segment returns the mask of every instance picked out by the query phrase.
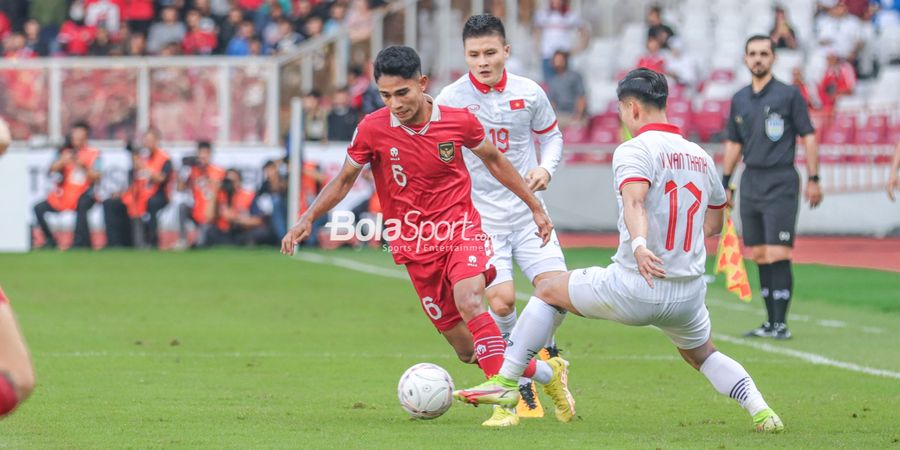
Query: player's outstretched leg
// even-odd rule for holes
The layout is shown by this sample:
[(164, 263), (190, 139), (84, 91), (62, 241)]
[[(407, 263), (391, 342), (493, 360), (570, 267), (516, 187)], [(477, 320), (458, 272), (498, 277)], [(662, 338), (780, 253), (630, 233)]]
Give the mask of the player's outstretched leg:
[(12, 310), (1, 288), (0, 290), (0, 417), (4, 417), (10, 413), (31, 394), (34, 386), (34, 376), (30, 358), (22, 336), (20, 332)]
[(780, 418), (768, 405), (749, 374), (741, 364), (724, 354), (716, 350), (709, 339), (705, 344), (696, 349), (686, 350), (679, 350), (686, 361), (700, 371), (711, 383), (718, 392), (735, 400), (747, 411), (753, 419), (756, 431), (776, 433), (784, 431), (784, 425)]

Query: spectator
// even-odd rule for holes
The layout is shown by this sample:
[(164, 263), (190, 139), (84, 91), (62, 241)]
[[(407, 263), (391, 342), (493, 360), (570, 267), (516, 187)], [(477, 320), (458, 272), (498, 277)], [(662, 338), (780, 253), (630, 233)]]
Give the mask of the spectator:
[(202, 16), (199, 10), (194, 9), (187, 11), (186, 20), (188, 31), (182, 43), (182, 48), (185, 55), (208, 55), (213, 53), (217, 46), (217, 37), (214, 22), (210, 18)]
[(536, 31), (540, 38), (540, 45), (543, 62), (544, 81), (548, 81), (554, 74), (554, 68), (551, 61), (555, 52), (560, 50), (569, 54), (585, 45), (587, 36), (585, 24), (577, 13), (569, 9), (569, 0), (550, 0), (548, 8), (536, 12), (534, 22)]
[(40, 29), (41, 36), (39, 40), (47, 43), (49, 47), (49, 53), (52, 54), (58, 52), (57, 36), (60, 30), (61, 25), (67, 20), (68, 8), (68, 0), (43, 0), (30, 2), (30, 16), (40, 24), (41, 30)]
[(236, 35), (241, 23), (244, 21), (244, 14), (239, 8), (231, 8), (226, 19), (221, 23), (220, 27), (218, 43), (219, 43), (218, 53), (225, 53), (227, 47), (231, 41)]
[(647, 39), (646, 44), (647, 53), (641, 56), (637, 64), (637, 68), (645, 68), (656, 72), (666, 74), (666, 59), (662, 52), (662, 41), (655, 36), (650, 35)]
[(154, 4), (153, 0), (122, 0), (122, 18), (126, 23), (129, 30), (133, 33), (138, 33), (142, 35), (146, 35), (150, 28), (154, 15)]
[(13, 28), (12, 24), (6, 14), (0, 9), (0, 39), (5, 39), (11, 33)]
[(304, 133), (306, 141), (323, 141), (327, 140), (327, 120), (328, 114), (321, 104), (321, 92), (315, 89), (303, 96), (304, 128)]
[(770, 34), (770, 36), (774, 43), (776, 48), (784, 48), (793, 50), (797, 48), (797, 40), (793, 28), (787, 18), (784, 8), (780, 6), (776, 6), (775, 11), (775, 22)]
[(268, 13), (260, 14), (256, 22), (256, 29), (260, 31), (261, 37), (265, 44), (266, 50), (273, 48), (278, 36), (278, 21), (285, 19), (284, 8), (278, 2), (266, 5), (261, 11), (267, 11)]
[(216, 199), (221, 183), (225, 176), (225, 171), (212, 163), (212, 145), (208, 142), (202, 141), (198, 143), (196, 156), (185, 157), (182, 162), (182, 174), (179, 178), (178, 191), (190, 190), (191, 194), (191, 201), (179, 205), (179, 240), (176, 247), (182, 249), (187, 247), (187, 228), (188, 222), (192, 222), (198, 228), (197, 241), (193, 246), (200, 247), (206, 246), (203, 240), (208, 233), (208, 229), (215, 215), (215, 207)]
[(332, 106), (327, 119), (327, 137), (329, 141), (350, 142), (355, 131), (359, 118), (357, 114), (350, 106), (350, 98), (348, 89), (345, 86), (335, 91), (332, 100)]
[(329, 19), (325, 22), (323, 30), (324, 34), (330, 34), (339, 31), (343, 26), (346, 19), (347, 12), (347, 8), (346, 4), (339, 2), (335, 2), (331, 7), (329, 11)]
[(278, 39), (274, 46), (275, 52), (278, 53), (288, 53), (294, 51), (303, 40), (303, 36), (293, 30), (293, 25), (287, 19), (283, 19), (278, 22)]
[(560, 129), (572, 123), (583, 122), (586, 118), (586, 108), (587, 104), (583, 79), (580, 74), (568, 68), (568, 53), (561, 51), (556, 51), (552, 59), (555, 74), (548, 83), (548, 96), (558, 116)]
[(143, 34), (139, 33), (134, 33), (129, 36), (127, 50), (125, 55), (132, 56), (144, 56), (147, 54), (146, 47), (146, 40)]
[(826, 49), (827, 55), (827, 67), (818, 88), (819, 97), (821, 101), (823, 109), (830, 113), (833, 109), (838, 99), (842, 96), (852, 94), (856, 83), (856, 76), (852, 66), (838, 57), (837, 52), (832, 48)]
[(286, 170), (282, 171), (278, 168), (286, 166), (283, 161), (267, 161), (263, 167), (263, 182), (257, 192), (251, 207), (251, 214), (262, 218), (268, 226), (270, 239), (275, 242), (287, 232), (287, 212), (286, 193), (287, 189)]
[(39, 22), (33, 19), (26, 21), (24, 28), (25, 37), (26, 41), (25, 46), (29, 48), (36, 56), (44, 57), (50, 55), (50, 50), (49, 43), (44, 38), (41, 31), (41, 26)]
[(348, 29), (351, 42), (358, 42), (369, 38), (372, 33), (372, 16), (369, 4), (366, 0), (352, 0), (345, 19), (345, 23)]
[(215, 19), (217, 23), (221, 23), (228, 15), (232, 7), (231, 0), (197, 0), (196, 7), (202, 11), (204, 10), (203, 4), (208, 2), (208, 8), (211, 16)]
[(209, 245), (233, 245), (243, 243), (249, 240), (254, 230), (265, 225), (259, 217), (254, 217), (249, 213), (254, 197), (254, 193), (243, 188), (241, 173), (235, 169), (228, 169), (217, 194), (215, 207), (214, 226), (209, 227), (205, 242)]
[(72, 18), (63, 24), (56, 38), (58, 43), (62, 46), (64, 53), (68, 55), (81, 56), (87, 54), (90, 44), (93, 40), (97, 29), (85, 25), (83, 21), (83, 11), (73, 6)]
[(127, 208), (129, 217), (135, 222), (137, 232), (135, 238), (139, 247), (156, 247), (158, 243), (158, 212), (168, 204), (169, 198), (169, 187), (172, 171), (172, 163), (169, 154), (159, 147), (160, 132), (152, 128), (145, 133), (143, 141), (144, 146), (138, 151), (132, 152), (132, 179), (128, 190), (122, 197), (122, 201)]
[(304, 34), (306, 39), (313, 39), (318, 37), (322, 35), (323, 31), (323, 21), (321, 17), (313, 16), (308, 18), (305, 22), (304, 29)]
[(57, 159), (50, 165), (50, 174), (56, 178), (56, 187), (48, 196), (47, 200), (36, 205), (34, 211), (38, 224), (43, 232), (45, 240), (44, 248), (53, 248), (58, 245), (46, 221), (45, 215), (50, 212), (57, 212), (74, 210), (76, 214), (73, 247), (91, 248), (90, 232), (87, 217), (88, 210), (95, 204), (94, 186), (101, 178), (99, 167), (100, 151), (88, 146), (89, 126), (82, 121), (73, 126), (68, 144), (60, 149)]
[(178, 12), (174, 7), (169, 6), (162, 9), (161, 16), (161, 22), (154, 23), (150, 28), (146, 43), (147, 51), (152, 54), (159, 54), (165, 46), (174, 42), (180, 44), (183, 40), (187, 32), (186, 28), (184, 23), (178, 21)]
[(384, 106), (384, 104), (372, 80), (365, 74), (361, 66), (351, 66), (348, 78), (349, 93), (351, 97), (351, 107), (355, 110), (359, 112), (361, 116), (371, 113)]
[(658, 5), (654, 5), (647, 9), (646, 20), (648, 28), (648, 36), (655, 36), (660, 40), (661, 48), (666, 49), (670, 48), (671, 40), (675, 35), (674, 30), (668, 25), (663, 23), (661, 18), (662, 8)]
[(804, 99), (809, 109), (813, 110), (817, 110), (821, 108), (821, 104), (817, 96), (815, 96), (815, 90), (811, 94), (804, 77), (802, 67), (794, 67), (792, 70), (792, 85), (797, 87)]
[(85, 24), (92, 27), (103, 27), (108, 31), (108, 35), (117, 36), (121, 20), (121, 14), (119, 5), (111, 0), (92, 0), (87, 4), (85, 12)]
[(858, 55), (863, 46), (862, 24), (858, 18), (849, 14), (844, 0), (839, 0), (836, 4), (828, 9), (826, 14), (820, 15), (816, 22), (818, 43), (823, 46), (832, 48), (837, 52), (837, 56), (855, 65)]
[(108, 56), (114, 46), (113, 42), (111, 40), (109, 31), (105, 27), (100, 27), (96, 30), (96, 34), (94, 39), (89, 46), (88, 53), (91, 56)]
[(174, 42), (170, 42), (164, 46), (162, 50), (159, 52), (159, 56), (166, 57), (178, 56), (182, 54), (181, 51), (181, 44)]
[(847, 7), (848, 12), (854, 16), (865, 22), (871, 21), (877, 9), (878, 5), (873, 3), (869, 0), (844, 0)]
[(250, 40), (249, 51), (249, 56), (262, 56), (266, 54), (266, 52), (262, 42), (259, 38), (254, 37)]
[(36, 56), (33, 50), (26, 45), (27, 41), (24, 35), (20, 33), (10, 33), (3, 41), (4, 57), (7, 59), (28, 59)]
[(254, 36), (254, 27), (253, 22), (246, 20), (239, 25), (237, 34), (233, 37), (229, 43), (225, 53), (231, 56), (246, 56), (250, 55), (250, 42)]

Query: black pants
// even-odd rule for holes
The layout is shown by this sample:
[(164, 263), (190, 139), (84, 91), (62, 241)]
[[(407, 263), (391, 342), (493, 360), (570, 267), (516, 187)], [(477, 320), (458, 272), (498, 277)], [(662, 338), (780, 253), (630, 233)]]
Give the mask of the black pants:
[(145, 237), (148, 244), (152, 247), (157, 247), (159, 242), (158, 235), (158, 220), (157, 216), (159, 211), (168, 205), (168, 199), (163, 189), (161, 188), (148, 200), (147, 209), (147, 216), (145, 224)]
[[(95, 203), (93, 187), (79, 197), (76, 208), (76, 219), (74, 233), (74, 237), (72, 247), (91, 248), (90, 230), (88, 225), (87, 216), (88, 211)], [(59, 212), (50, 205), (48, 201), (44, 201), (34, 206), (34, 212), (39, 226), (44, 234), (47, 244), (55, 246), (56, 242), (46, 220), (45, 214), (52, 212)]]
[(106, 230), (107, 242), (107, 247), (133, 247), (133, 239), (130, 219), (127, 212), (127, 208), (121, 200), (116, 198), (111, 198), (103, 201), (104, 221)]

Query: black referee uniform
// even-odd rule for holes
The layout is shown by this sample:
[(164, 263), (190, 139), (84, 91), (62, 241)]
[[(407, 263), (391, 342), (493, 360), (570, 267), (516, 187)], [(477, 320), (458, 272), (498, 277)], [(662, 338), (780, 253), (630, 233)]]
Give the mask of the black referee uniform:
[[(744, 243), (748, 246), (771, 245), (793, 246), (800, 195), (800, 179), (794, 164), (797, 137), (814, 133), (806, 102), (799, 90), (772, 78), (760, 92), (754, 92), (750, 85), (737, 92), (732, 100), (727, 130), (728, 139), (741, 145), (745, 167), (740, 184), (740, 212)], [(785, 323), (792, 290), (792, 276), (789, 259), (760, 265), (761, 292), (769, 314), (769, 321), (759, 329), (768, 328), (768, 332), (776, 332), (779, 325), (786, 331)]]

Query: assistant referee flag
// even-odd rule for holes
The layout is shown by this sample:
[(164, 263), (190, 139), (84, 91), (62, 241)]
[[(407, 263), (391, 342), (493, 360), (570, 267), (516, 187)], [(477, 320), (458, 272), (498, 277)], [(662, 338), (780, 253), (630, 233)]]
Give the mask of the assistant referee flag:
[(726, 289), (731, 292), (737, 295), (742, 301), (747, 302), (751, 301), (751, 288), (742, 255), (741, 243), (733, 224), (731, 217), (731, 211), (728, 207), (725, 212), (725, 221), (718, 248), (716, 268), (716, 274), (724, 272), (726, 276)]

